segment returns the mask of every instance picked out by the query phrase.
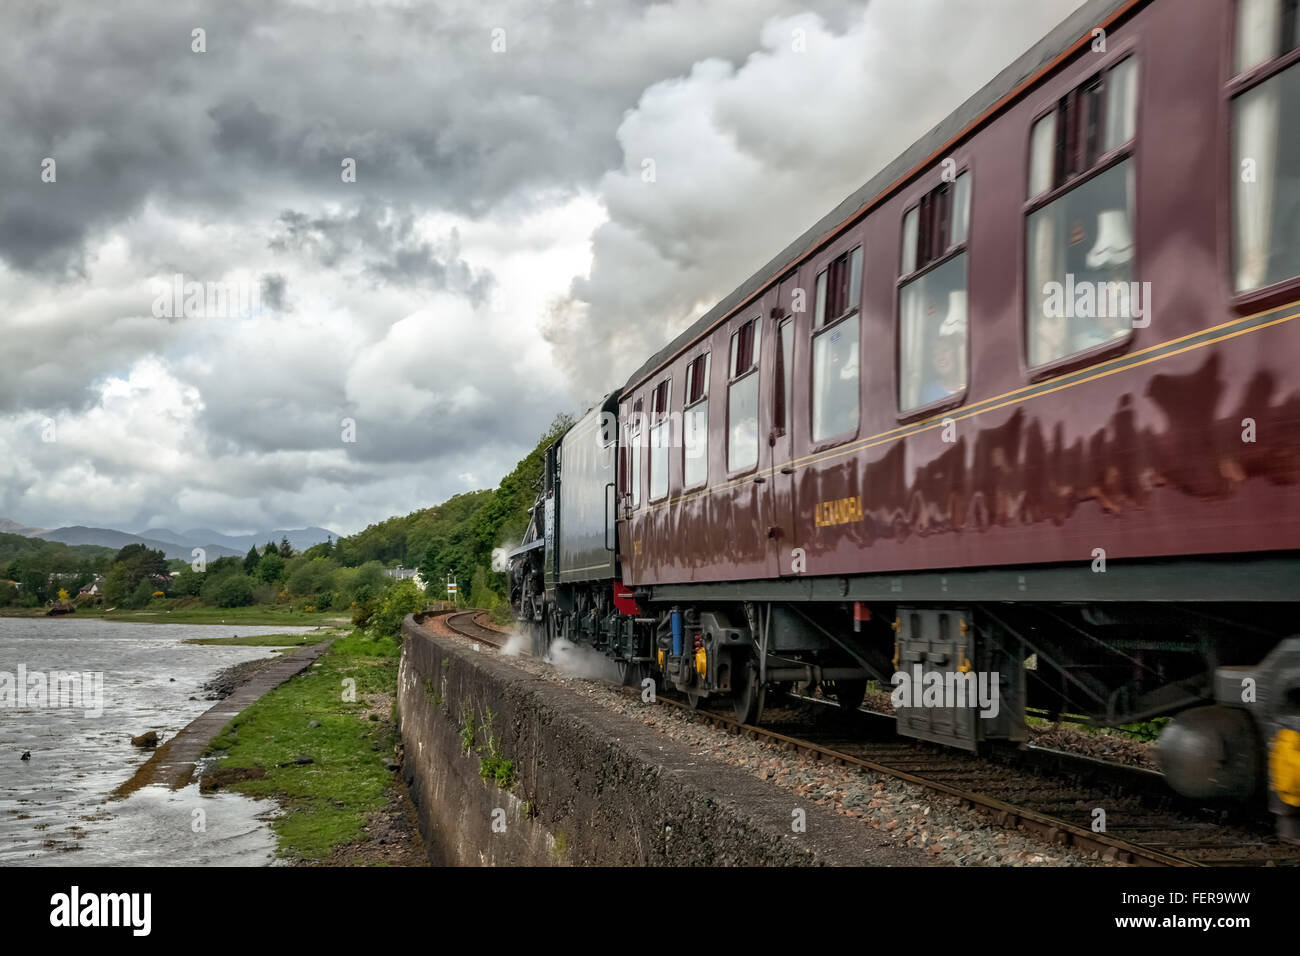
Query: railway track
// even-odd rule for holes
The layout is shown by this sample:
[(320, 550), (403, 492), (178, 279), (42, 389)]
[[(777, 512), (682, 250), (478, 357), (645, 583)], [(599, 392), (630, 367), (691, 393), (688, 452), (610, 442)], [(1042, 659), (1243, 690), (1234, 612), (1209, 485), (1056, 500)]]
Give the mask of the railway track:
[[(907, 774), (947, 792), (962, 791), (960, 799), (979, 798), (973, 804), (992, 813), (999, 822), (1026, 827), (1055, 842), (1106, 855), (1125, 862), (1189, 866), (1300, 866), (1300, 848), (1276, 840), (1272, 820), (1262, 807), (1256, 812), (1207, 808), (1173, 794), (1160, 774), (1052, 749), (1032, 746), (994, 748), (979, 755), (895, 736), (892, 716), (861, 711), (851, 719), (827, 720), (819, 727), (769, 728), (872, 767), (886, 767), (896, 775)], [(1104, 833), (1091, 831), (1099, 809), (1104, 813)]]
[(504, 646), (508, 636), (497, 630), (480, 625), (474, 620), (478, 615), (484, 613), (480, 610), (474, 609), (468, 611), (448, 613), (446, 621), (447, 626), (463, 636), (499, 649)]
[[(799, 697), (787, 720), (762, 727), (739, 723), (731, 717), (657, 694), (656, 703), (671, 707), (729, 733), (768, 743), (815, 760), (899, 779), (948, 797), (989, 817), (996, 825), (1026, 830), (1054, 844), (1129, 865), (1195, 867), (1234, 866), (1300, 866), (1300, 848), (1277, 841), (1266, 814), (1246, 820), (1226, 820), (1222, 811), (1211, 811), (1178, 799), (1164, 784), (1160, 774), (1046, 748), (1003, 749), (981, 756), (893, 735), (893, 716), (864, 710), (846, 718), (834, 705)], [(500, 648), (507, 636), (474, 621), (480, 611), (446, 613), (446, 626), (467, 638)], [(1105, 811), (1105, 830), (1095, 833), (1092, 824), (1096, 808)], [(625, 692), (639, 697), (638, 688), (622, 688)]]

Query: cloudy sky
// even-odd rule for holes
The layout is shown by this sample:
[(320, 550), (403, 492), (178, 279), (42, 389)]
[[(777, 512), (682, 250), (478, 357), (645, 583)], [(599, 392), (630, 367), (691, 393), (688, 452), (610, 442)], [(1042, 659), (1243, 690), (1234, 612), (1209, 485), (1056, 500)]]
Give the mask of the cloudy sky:
[[(317, 524), (345, 532), (498, 482), (560, 411), (580, 412), (1064, 18), (1079, 0), (535, 0), (515, 3), (328, 0), (96, 1), (0, 5), (0, 515), (32, 526), (207, 527), (230, 533)], [(166, 299), (174, 278), (239, 293), (197, 309)]]

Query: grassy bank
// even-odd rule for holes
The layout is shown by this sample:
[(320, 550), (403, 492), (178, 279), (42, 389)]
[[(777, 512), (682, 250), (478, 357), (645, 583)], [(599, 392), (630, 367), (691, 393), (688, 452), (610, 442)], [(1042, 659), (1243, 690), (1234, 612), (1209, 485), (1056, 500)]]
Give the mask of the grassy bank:
[[(137, 623), (201, 624), (242, 624), (252, 626), (318, 626), (330, 623), (349, 623), (347, 617), (340, 612), (320, 611), (305, 612), (293, 609), (291, 605), (268, 604), (231, 608), (196, 606), (166, 610), (132, 610), (120, 609), (108, 611), (90, 606), (80, 608), (67, 618), (91, 619)], [(46, 616), (44, 608), (2, 608), (0, 616), (32, 618)]]
[(302, 634), (279, 634), (231, 637), (227, 638), (197, 638), (184, 641), (181, 643), (200, 645), (269, 647), (293, 647), (317, 643), (322, 640), (341, 636), (345, 631), (315, 631)]
[[(397, 734), (393, 715), (400, 644), (392, 638), (369, 639), (357, 632), (336, 641), (311, 669), (270, 692), (235, 718), (214, 741), (209, 752), (222, 758), (204, 780), (251, 796), (275, 798), (287, 812), (272, 822), (282, 856), (296, 860), (326, 860), (339, 848), (365, 840), (363, 829), (369, 816), (389, 805), (395, 774), (385, 766), (392, 757)], [(355, 695), (348, 695), (347, 681), (355, 681)]]

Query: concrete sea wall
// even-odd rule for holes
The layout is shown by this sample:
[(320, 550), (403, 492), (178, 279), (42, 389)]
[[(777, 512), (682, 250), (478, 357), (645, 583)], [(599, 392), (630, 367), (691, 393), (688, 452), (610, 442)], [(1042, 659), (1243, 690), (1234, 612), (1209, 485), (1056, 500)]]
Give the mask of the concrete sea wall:
[[(398, 704), (404, 751), (403, 771), (417, 807), (431, 862), (437, 865), (743, 865), (871, 864), (871, 852), (863, 843), (861, 827), (832, 812), (804, 804), (806, 831), (792, 832), (792, 812), (799, 804), (794, 796), (720, 761), (693, 755), (685, 747), (636, 720), (510, 665), (487, 648), (475, 652), (466, 640), (438, 635), (412, 617), (405, 621)], [(508, 790), (483, 776), (495, 771)]]

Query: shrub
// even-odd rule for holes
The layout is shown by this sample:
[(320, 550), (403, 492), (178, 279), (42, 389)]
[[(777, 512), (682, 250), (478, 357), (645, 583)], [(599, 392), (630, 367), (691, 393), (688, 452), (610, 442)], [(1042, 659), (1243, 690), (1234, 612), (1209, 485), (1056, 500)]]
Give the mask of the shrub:
[(261, 558), (256, 567), (256, 576), (259, 581), (268, 584), (278, 581), (285, 575), (285, 560), (277, 554), (268, 554)]
[(129, 609), (141, 609), (146, 607), (153, 598), (154, 584), (147, 579), (141, 580), (129, 597), (124, 602)]
[(325, 595), (328, 603), (328, 594), (331, 588), (332, 577), (335, 567), (331, 560), (323, 558), (317, 558), (298, 565), (289, 575), (286, 582), (287, 589), (297, 597), (311, 597)]
[(362, 603), (353, 602), (352, 609), (352, 622), (355, 627), (366, 628), (370, 623), (378, 603), (370, 600)]
[(234, 607), (251, 605), (254, 601), (254, 595), (253, 584), (247, 576), (242, 574), (234, 574), (221, 579), (216, 587), (215, 602), (219, 607)]
[(405, 616), (424, 608), (424, 595), (410, 578), (396, 583), (383, 597), (371, 619), (369, 633), (373, 636), (396, 636), (400, 631), (402, 621)]

